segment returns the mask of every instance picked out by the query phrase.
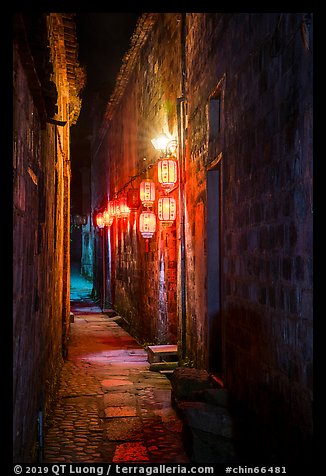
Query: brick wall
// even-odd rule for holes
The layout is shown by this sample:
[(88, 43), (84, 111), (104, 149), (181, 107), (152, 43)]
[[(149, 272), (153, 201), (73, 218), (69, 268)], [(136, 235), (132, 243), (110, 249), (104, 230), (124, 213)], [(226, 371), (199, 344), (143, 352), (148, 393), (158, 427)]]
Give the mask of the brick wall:
[[(70, 197), (69, 190), (70, 176), (69, 153), (69, 96), (68, 83), (64, 81), (65, 67), (57, 59), (63, 52), (53, 50), (59, 46), (55, 41), (47, 51), (46, 36), (51, 28), (62, 27), (62, 18), (54, 14), (49, 18), (40, 18), (40, 24), (44, 21), (45, 38), (38, 43), (38, 52), (50, 51), (52, 55), (53, 74), (47, 78), (55, 83), (58, 94), (57, 104), (50, 103), (39, 87), (45, 80), (38, 75), (39, 63), (32, 56), (33, 48), (29, 49), (28, 22), (30, 17), (19, 14), (15, 17), (14, 55), (14, 79), (13, 102), (14, 106), (13, 129), (13, 171), (14, 177), (13, 200), (13, 366), (13, 456), (15, 462), (32, 462), (38, 458), (37, 435), (37, 412), (42, 411), (45, 418), (54, 400), (59, 376), (69, 337), (69, 255)], [(66, 121), (67, 125), (61, 128), (46, 121), (47, 117), (53, 117), (54, 105), (58, 106), (56, 120)], [(46, 60), (42, 67), (44, 74), (49, 73)]]
[[(109, 124), (103, 142), (95, 142), (94, 151), (101, 144), (94, 161), (93, 182), (99, 186), (102, 180), (102, 190), (112, 199), (115, 193), (127, 191), (131, 185), (122, 190), (131, 177), (138, 176), (131, 184), (137, 189), (145, 175), (141, 173), (148, 167), (148, 177), (155, 180), (157, 198), (160, 194), (155, 163), (160, 157), (149, 141), (161, 132), (163, 121), (165, 129), (175, 136), (177, 128), (175, 99), (180, 93), (179, 81), (174, 81), (174, 75), (179, 74), (180, 62), (180, 47), (179, 40), (180, 28), (178, 19), (173, 13), (160, 16), (161, 23), (151, 31), (146, 43), (137, 56), (137, 62), (120, 101)], [(109, 269), (112, 298), (114, 307), (127, 319), (133, 332), (143, 341), (154, 343), (177, 343), (176, 278), (177, 256), (176, 251), (176, 226), (163, 230), (157, 222), (157, 230), (149, 244), (149, 252), (145, 252), (145, 241), (138, 231), (140, 209), (127, 219), (115, 219), (110, 229), (111, 257)], [(171, 41), (171, 46), (168, 55), (165, 46)], [(98, 206), (103, 195), (96, 198)], [(93, 197), (93, 208), (97, 204)]]
[[(26, 77), (17, 54), (14, 67), (16, 78), (14, 88), (16, 108), (14, 124), (17, 148), (15, 152), (14, 179), (14, 226), (13, 230), (14, 240), (13, 257), (14, 283), (14, 353), (13, 371), (14, 379), (14, 456), (17, 461), (31, 461), (33, 449), (31, 445), (36, 437), (36, 425), (37, 411), (45, 407), (45, 382), (49, 377), (54, 381), (59, 370), (61, 358), (62, 296), (60, 292), (60, 282), (62, 288), (62, 278), (56, 267), (54, 245), (56, 232), (60, 241), (60, 223), (55, 226), (52, 207), (55, 201), (54, 178), (54, 160), (55, 154), (53, 125), (43, 132), (40, 128), (38, 114), (29, 91)], [(45, 148), (49, 158), (46, 164)], [(62, 180), (57, 187), (62, 188)], [(45, 251), (47, 246), (51, 253)]]
[[(181, 14), (157, 14), (146, 40), (140, 46), (127, 80), (115, 98), (114, 108), (109, 105), (101, 133), (104, 138), (95, 162), (99, 175), (104, 173), (110, 198), (134, 176), (157, 159), (149, 140), (163, 129), (178, 137), (176, 103), (182, 92), (183, 77), (187, 104), (185, 139), (185, 218), (186, 296), (185, 355), (197, 368), (214, 368), (214, 358), (220, 359), (219, 371), (234, 401), (269, 428), (270, 441), (264, 448), (284, 452), (289, 459), (309, 455), (312, 426), (312, 101), (312, 25), (309, 16), (299, 13), (190, 13), (186, 14), (185, 71), (181, 76)], [(130, 323), (133, 331), (144, 339), (166, 342), (170, 335), (180, 336), (182, 326), (180, 308), (181, 287), (179, 242), (180, 232), (178, 215), (175, 228), (157, 232), (150, 242), (149, 253), (145, 253), (143, 240), (134, 224), (135, 217), (111, 227), (111, 269), (114, 304)], [(208, 250), (215, 238), (208, 236), (208, 174), (217, 169), (220, 178), (219, 221), (220, 274), (216, 289), (220, 296), (218, 316), (220, 329), (213, 337), (209, 325), (207, 295), (211, 277), (208, 273)], [(149, 169), (149, 176), (154, 178), (155, 165)]]
[[(197, 236), (205, 216), (199, 209), (205, 205), (205, 185), (206, 165), (222, 152), (222, 238), (221, 248), (222, 270), (222, 316), (225, 329), (224, 334), (226, 383), (234, 397), (271, 424), (288, 452), (291, 441), (297, 441), (299, 437), (309, 440), (312, 430), (312, 138), (312, 53), (306, 49), (302, 34), (303, 14), (258, 14), (190, 14), (188, 18), (187, 57), (189, 122), (188, 127), (187, 195), (188, 231), (187, 237), (189, 254), (188, 281), (200, 297), (195, 280), (205, 267), (205, 253), (196, 249)], [(205, 303), (203, 298), (200, 313), (195, 300), (188, 298), (189, 353), (200, 365), (207, 366), (207, 354), (198, 351), (202, 346), (199, 330), (205, 326)], [(210, 139), (209, 122), (205, 116), (209, 97), (221, 80), (222, 95), (221, 138), (214, 144)], [(201, 289), (205, 288), (203, 277)]]

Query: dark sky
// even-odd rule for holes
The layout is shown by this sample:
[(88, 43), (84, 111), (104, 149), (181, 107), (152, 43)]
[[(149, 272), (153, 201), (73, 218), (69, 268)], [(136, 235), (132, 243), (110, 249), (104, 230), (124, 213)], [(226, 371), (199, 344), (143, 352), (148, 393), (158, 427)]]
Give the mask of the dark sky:
[(80, 192), (81, 188), (80, 166), (89, 164), (89, 142), (91, 130), (90, 107), (96, 97), (101, 101), (100, 106), (104, 109), (114, 88), (116, 78), (122, 64), (122, 58), (129, 48), (132, 34), (136, 25), (137, 20), (141, 13), (76, 13), (76, 26), (80, 65), (86, 67), (87, 82), (82, 94), (82, 108), (76, 125), (71, 127), (71, 150), (72, 172), (71, 194), (73, 211), (80, 214), (81, 202)]
[[(114, 81), (114, 73), (119, 70), (121, 63), (121, 58), (130, 45), (130, 38), (133, 32), (137, 17), (140, 13), (77, 13), (76, 19), (77, 25), (77, 33), (79, 41), (79, 47), (80, 61), (86, 63), (88, 71), (89, 87), (93, 88), (104, 87), (107, 81), (110, 86)], [(113, 71), (109, 70), (113, 67)]]
[(79, 58), (80, 64), (86, 67), (87, 77), (87, 84), (83, 94), (83, 105), (79, 120), (80, 124), (85, 118), (85, 112), (88, 108), (89, 102), (94, 94), (98, 94), (104, 101), (109, 99), (114, 87), (116, 77), (121, 67), (123, 56), (130, 46), (130, 40), (140, 13), (76, 13), (76, 20), (77, 36), (79, 47)]

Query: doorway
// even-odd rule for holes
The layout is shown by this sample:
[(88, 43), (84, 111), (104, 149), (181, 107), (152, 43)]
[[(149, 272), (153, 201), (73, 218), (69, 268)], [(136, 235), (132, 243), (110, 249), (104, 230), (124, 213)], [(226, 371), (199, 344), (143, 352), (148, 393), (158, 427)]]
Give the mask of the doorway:
[(221, 205), (221, 160), (217, 164), (211, 165), (207, 171), (207, 302), (208, 324), (208, 347), (209, 369), (210, 371), (221, 375), (223, 371), (223, 333), (221, 305)]

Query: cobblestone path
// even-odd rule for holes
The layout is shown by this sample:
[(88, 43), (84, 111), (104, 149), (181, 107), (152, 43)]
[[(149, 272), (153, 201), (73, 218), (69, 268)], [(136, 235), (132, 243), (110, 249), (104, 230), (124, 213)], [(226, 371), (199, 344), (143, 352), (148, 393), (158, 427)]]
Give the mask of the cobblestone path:
[(68, 358), (63, 367), (57, 404), (47, 421), (44, 439), (44, 463), (79, 462), (94, 462), (184, 463), (189, 462), (182, 443), (182, 424), (171, 405), (170, 382), (166, 376), (149, 370), (146, 351), (116, 322), (116, 318), (104, 314), (89, 301), (89, 306), (78, 306), (76, 301), (70, 338)]

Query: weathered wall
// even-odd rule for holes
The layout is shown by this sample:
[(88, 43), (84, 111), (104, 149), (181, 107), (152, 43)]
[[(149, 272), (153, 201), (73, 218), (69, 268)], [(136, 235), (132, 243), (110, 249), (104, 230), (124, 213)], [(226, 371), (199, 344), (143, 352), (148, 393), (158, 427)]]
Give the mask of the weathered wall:
[[(136, 55), (136, 63), (123, 95), (109, 123), (105, 137), (95, 158), (93, 183), (105, 180), (100, 175), (106, 173), (109, 180), (106, 190), (111, 200), (116, 192), (126, 192), (131, 185), (123, 188), (133, 175), (138, 177), (131, 183), (134, 188), (138, 188), (145, 174), (140, 174), (148, 167), (148, 177), (156, 181), (156, 197), (160, 192), (157, 180), (157, 170), (154, 164), (159, 156), (149, 141), (161, 132), (163, 123), (165, 130), (175, 136), (177, 131), (175, 98), (180, 94), (180, 83), (174, 80), (174, 74), (179, 75), (180, 63), (180, 45), (179, 41), (180, 29), (178, 18), (173, 14), (162, 15), (158, 27), (154, 26), (143, 49)], [(134, 333), (146, 342), (176, 343), (177, 337), (176, 287), (176, 231), (175, 226), (163, 231), (157, 221), (157, 230), (149, 244), (149, 252), (145, 253), (145, 241), (140, 234), (138, 224), (141, 208), (127, 219), (115, 219), (110, 229), (111, 259), (109, 270), (113, 305), (129, 322)], [(166, 55), (166, 44), (171, 41), (171, 54)]]
[[(66, 72), (67, 65), (61, 63), (65, 50), (55, 51), (59, 46), (53, 36), (63, 27), (62, 18), (53, 14), (49, 17), (39, 17), (39, 23), (44, 25), (42, 31), (45, 37), (39, 37), (38, 52), (49, 51), (52, 57), (45, 57), (41, 69), (58, 93), (58, 98), (50, 101), (42, 91), (40, 85), (45, 87), (45, 79), (39, 77), (40, 65), (30, 53), (35, 51), (29, 42), (36, 39), (28, 28), (29, 17), (15, 16), (14, 57), (14, 72), (13, 165), (14, 179), (13, 202), (13, 282), (14, 286), (13, 301), (14, 305), (13, 320), (13, 456), (15, 462), (32, 462), (37, 456), (37, 417), (40, 410), (45, 418), (54, 398), (58, 379), (69, 336), (69, 221), (69, 192), (70, 172), (69, 157), (69, 91)], [(47, 118), (53, 117), (68, 124), (59, 130), (58, 126), (46, 122)], [(53, 42), (47, 51), (47, 33)], [(54, 74), (50, 75), (50, 63)], [(57, 117), (54, 113), (57, 105)]]
[[(214, 358), (219, 359), (219, 372), (233, 399), (269, 428), (270, 441), (264, 448), (284, 452), (287, 459), (309, 456), (312, 427), (312, 49), (311, 17), (301, 13), (187, 13), (184, 48), (185, 70), (182, 75), (182, 14), (157, 14), (156, 21), (134, 59), (130, 56), (131, 72), (126, 74), (128, 81), (119, 88), (113, 106), (109, 104), (101, 133), (104, 138), (97, 162), (109, 177), (108, 192), (111, 198), (133, 177), (157, 159), (149, 140), (163, 130), (178, 137), (177, 98), (181, 97), (183, 79), (187, 103), (185, 158), (185, 181), (186, 326), (185, 355), (198, 368), (214, 369)], [(181, 334), (180, 295), (181, 291), (179, 243), (180, 232), (178, 215), (175, 228), (157, 232), (150, 241), (150, 253), (144, 253), (144, 242), (134, 224), (134, 217), (111, 227), (111, 265), (113, 304), (129, 321), (134, 332), (146, 339), (167, 342), (170, 333), (183, 342)], [(208, 248), (214, 240), (208, 233), (208, 174), (217, 169), (220, 178), (219, 215), (220, 232), (216, 239), (219, 244), (220, 269), (216, 292), (220, 293), (216, 346), (209, 330), (207, 295), (212, 276), (208, 275)], [(149, 169), (149, 177), (154, 178), (155, 165)], [(218, 98), (220, 106), (218, 121), (216, 106)]]
[(93, 257), (94, 247), (92, 229), (93, 231), (93, 222), (91, 216), (91, 211), (90, 168), (85, 166), (81, 169), (82, 181), (82, 214), (87, 216), (87, 225), (82, 226), (81, 233), (81, 241), (82, 239), (81, 248), (81, 274), (91, 281), (93, 278)]
[[(208, 366), (200, 331), (205, 325), (205, 298), (201, 297), (205, 280), (199, 276), (205, 268), (205, 252), (197, 248), (197, 236), (202, 234), (200, 227), (205, 226), (206, 186), (206, 167), (221, 151), (222, 189), (221, 207), (222, 315), (224, 330), (224, 366), (227, 386), (236, 398), (271, 424), (286, 451), (301, 438), (309, 440), (312, 432), (312, 53), (306, 47), (302, 29), (306, 28), (311, 43), (311, 25), (303, 24), (304, 14), (189, 14), (187, 42), (188, 111), (189, 115), (186, 195), (188, 220), (187, 247), (189, 254), (187, 279), (193, 286), (187, 301), (188, 311), (189, 354), (201, 366)], [(211, 141), (207, 114), (208, 100), (220, 81), (222, 96), (221, 135), (216, 142)], [(302, 446), (309, 454), (310, 447)], [(191, 299), (196, 293), (198, 300)]]

